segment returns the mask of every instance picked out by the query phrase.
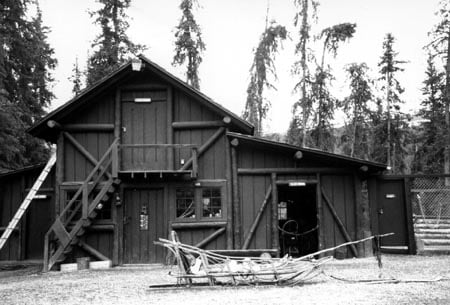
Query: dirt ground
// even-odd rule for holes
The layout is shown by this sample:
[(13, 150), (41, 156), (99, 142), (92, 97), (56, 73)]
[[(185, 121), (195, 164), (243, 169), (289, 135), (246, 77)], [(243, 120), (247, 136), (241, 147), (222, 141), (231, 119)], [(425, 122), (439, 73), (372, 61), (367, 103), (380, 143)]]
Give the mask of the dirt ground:
[(331, 278), (327, 275), (353, 280), (377, 279), (380, 274), (375, 258), (340, 260), (333, 260), (323, 267), (324, 273), (300, 286), (290, 287), (254, 287), (157, 290), (148, 289), (150, 284), (175, 283), (175, 279), (167, 274), (173, 267), (154, 265), (118, 267), (108, 270), (88, 270), (65, 273), (58, 272), (40, 273), (38, 267), (29, 267), (21, 269), (0, 271), (0, 304), (78, 304), (124, 304), (128, 305), (139, 304), (256, 304), (260, 305), (265, 304), (450, 304), (450, 256), (438, 256), (434, 257), (383, 255), (382, 278), (395, 278), (399, 280), (433, 280), (439, 278), (443, 280), (433, 282), (368, 283), (347, 282)]

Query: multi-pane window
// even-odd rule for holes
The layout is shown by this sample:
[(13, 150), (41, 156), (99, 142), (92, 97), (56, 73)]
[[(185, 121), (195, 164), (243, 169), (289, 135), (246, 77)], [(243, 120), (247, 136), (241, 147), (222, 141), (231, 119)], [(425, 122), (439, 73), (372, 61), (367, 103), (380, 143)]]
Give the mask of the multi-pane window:
[(180, 219), (182, 218), (187, 219), (187, 218), (199, 220), (209, 218), (222, 218), (224, 214), (223, 206), (222, 205), (224, 201), (223, 186), (217, 186), (217, 183), (213, 184), (204, 182), (200, 188), (199, 186), (181, 187), (176, 189), (176, 218)]
[(179, 218), (195, 218), (195, 211), (196, 209), (195, 204), (195, 200), (194, 189), (192, 188), (180, 188), (176, 190), (176, 217)]
[(217, 187), (212, 187), (208, 188), (202, 188), (202, 216), (211, 218), (214, 217), (222, 217), (222, 208), (221, 189)]
[[(97, 210), (96, 208), (97, 214), (96, 219), (108, 220), (111, 219), (111, 204), (108, 200), (108, 202), (100, 202), (97, 206)], [(70, 207), (68, 216), (73, 212), (75, 213), (71, 219), (75, 221), (81, 218), (82, 209), (81, 202), (82, 198), (82, 194), (80, 194)], [(65, 206), (67, 206), (77, 191), (75, 190), (66, 190), (65, 193), (66, 194), (65, 199)], [(93, 190), (90, 195), (89, 201), (90, 203), (94, 200), (98, 193), (98, 190)]]

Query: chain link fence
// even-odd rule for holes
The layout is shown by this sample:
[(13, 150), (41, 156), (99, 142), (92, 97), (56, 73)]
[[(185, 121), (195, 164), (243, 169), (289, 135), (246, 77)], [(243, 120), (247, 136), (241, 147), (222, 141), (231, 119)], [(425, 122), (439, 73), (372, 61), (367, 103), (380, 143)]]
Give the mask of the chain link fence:
[(419, 177), (411, 178), (411, 192), (413, 212), (415, 218), (431, 219), (435, 219), (438, 221), (441, 219), (450, 218), (450, 177), (436, 177), (430, 176), (428, 177)]

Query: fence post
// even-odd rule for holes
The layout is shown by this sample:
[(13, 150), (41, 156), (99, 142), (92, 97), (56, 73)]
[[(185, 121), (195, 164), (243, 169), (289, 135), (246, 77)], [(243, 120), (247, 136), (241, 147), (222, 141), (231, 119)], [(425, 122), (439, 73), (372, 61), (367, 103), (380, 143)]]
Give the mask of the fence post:
[(416, 247), (414, 227), (413, 218), (412, 206), (411, 193), (411, 178), (405, 176), (404, 181), (404, 190), (405, 202), (406, 220), (408, 236), (408, 250), (409, 254), (416, 254)]

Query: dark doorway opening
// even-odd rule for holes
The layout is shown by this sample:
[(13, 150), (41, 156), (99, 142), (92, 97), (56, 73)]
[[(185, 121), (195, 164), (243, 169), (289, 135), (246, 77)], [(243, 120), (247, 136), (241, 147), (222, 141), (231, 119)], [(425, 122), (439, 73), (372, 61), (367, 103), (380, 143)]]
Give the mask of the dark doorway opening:
[(318, 249), (318, 231), (316, 197), (316, 185), (310, 184), (299, 186), (282, 185), (278, 186), (278, 197), (279, 199), (278, 208), (280, 248), (282, 256), (289, 254), (290, 256), (297, 257), (316, 252)]

